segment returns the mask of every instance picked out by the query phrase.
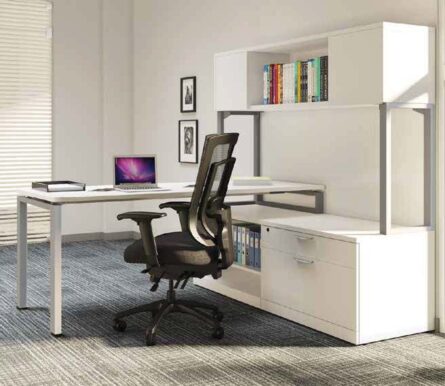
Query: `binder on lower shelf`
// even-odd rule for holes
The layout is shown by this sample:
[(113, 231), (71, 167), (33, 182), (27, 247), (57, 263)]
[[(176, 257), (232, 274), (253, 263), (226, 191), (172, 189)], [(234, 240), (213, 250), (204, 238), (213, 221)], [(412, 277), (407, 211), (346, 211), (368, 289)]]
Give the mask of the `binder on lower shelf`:
[(261, 235), (260, 228), (258, 225), (247, 223), (239, 223), (241, 224), (234, 225), (232, 230), (233, 234), (234, 252), (234, 262), (237, 264), (252, 268), (261, 269), (261, 258), (260, 243)]
[(259, 269), (261, 268), (261, 250), (260, 246), (261, 236), (261, 232), (259, 231), (257, 232), (255, 232), (255, 248), (254, 246), (255, 254), (255, 267)]

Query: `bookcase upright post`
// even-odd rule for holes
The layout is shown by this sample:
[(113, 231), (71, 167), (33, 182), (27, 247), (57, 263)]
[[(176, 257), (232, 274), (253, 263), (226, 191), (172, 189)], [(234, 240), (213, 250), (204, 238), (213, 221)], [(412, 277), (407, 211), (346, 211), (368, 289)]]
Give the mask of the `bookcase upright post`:
[(421, 113), (424, 117), (424, 205), (424, 226), (426, 226), (434, 228), (435, 224), (435, 137), (435, 118), (434, 105), (427, 103), (423, 104), (403, 103), (394, 102), (392, 103), (383, 103), (379, 105), (380, 115), (380, 216), (380, 234), (387, 235), (391, 233), (392, 221), (392, 208), (391, 169), (392, 147), (391, 110), (396, 108), (399, 109), (410, 109), (416, 112)]

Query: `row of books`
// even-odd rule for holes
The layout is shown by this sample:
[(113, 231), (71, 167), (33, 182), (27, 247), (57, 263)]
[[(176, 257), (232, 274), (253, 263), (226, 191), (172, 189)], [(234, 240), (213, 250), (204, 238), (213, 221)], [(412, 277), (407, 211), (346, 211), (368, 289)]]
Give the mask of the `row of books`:
[(233, 237), (235, 256), (235, 263), (257, 268), (261, 268), (261, 247), (260, 249), (261, 238), (260, 227), (249, 224), (243, 225), (233, 225)]
[(264, 65), (263, 74), (264, 85), (263, 94), (263, 104), (277, 104), (328, 101), (328, 56), (323, 56), (303, 61), (297, 61), (292, 63), (282, 64), (270, 64)]

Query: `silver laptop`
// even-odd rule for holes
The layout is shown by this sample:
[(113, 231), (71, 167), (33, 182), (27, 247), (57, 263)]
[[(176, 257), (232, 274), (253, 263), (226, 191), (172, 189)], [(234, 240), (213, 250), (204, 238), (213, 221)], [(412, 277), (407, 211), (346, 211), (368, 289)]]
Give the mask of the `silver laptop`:
[(156, 157), (153, 155), (146, 155), (142, 156), (114, 156), (114, 188), (119, 190), (134, 191), (158, 189), (156, 173)]

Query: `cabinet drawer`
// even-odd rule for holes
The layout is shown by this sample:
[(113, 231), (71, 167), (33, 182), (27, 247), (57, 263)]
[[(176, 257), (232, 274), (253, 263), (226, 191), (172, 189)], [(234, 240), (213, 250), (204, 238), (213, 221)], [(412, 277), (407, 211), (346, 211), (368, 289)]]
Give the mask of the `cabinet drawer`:
[(262, 264), (261, 295), (263, 299), (321, 319), (352, 330), (356, 330), (356, 273), (355, 269), (341, 266), (318, 260), (308, 261), (296, 260), (296, 256), (271, 249), (262, 247)]
[(356, 268), (357, 244), (323, 237), (264, 226), (262, 229), (262, 247), (273, 249), (306, 259), (328, 262), (346, 267)]

